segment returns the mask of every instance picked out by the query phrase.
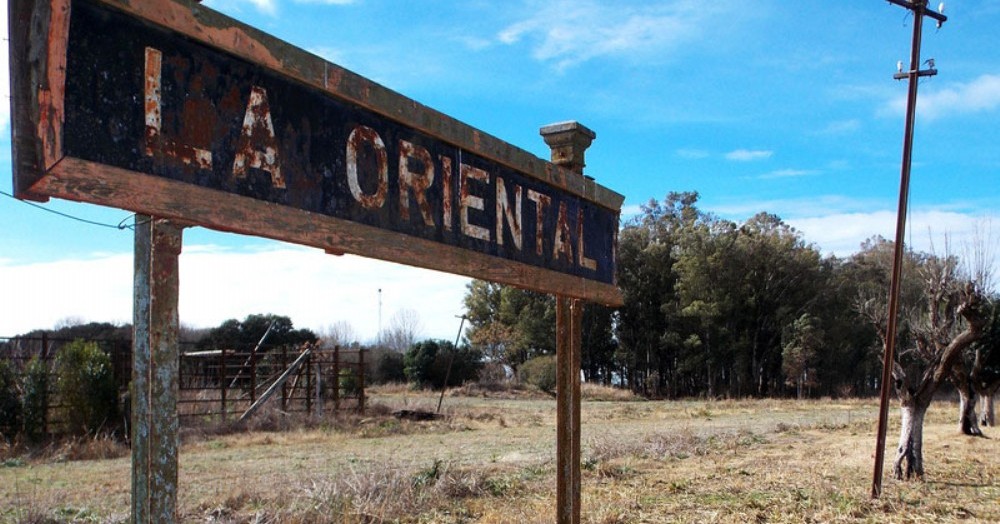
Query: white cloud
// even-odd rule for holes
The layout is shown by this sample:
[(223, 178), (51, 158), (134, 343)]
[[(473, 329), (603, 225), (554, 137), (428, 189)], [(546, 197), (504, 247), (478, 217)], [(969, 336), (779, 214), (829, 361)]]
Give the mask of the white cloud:
[[(954, 115), (985, 113), (997, 110), (1000, 105), (1000, 75), (985, 74), (967, 83), (953, 83), (942, 89), (927, 89), (918, 96), (918, 118), (932, 120)], [(906, 103), (906, 96), (899, 96), (888, 102), (880, 111), (880, 115), (901, 115), (905, 113)]]
[[(896, 211), (884, 209), (868, 212), (845, 213), (790, 219), (785, 221), (802, 232), (807, 241), (817, 244), (823, 252), (844, 256), (856, 252), (864, 240), (876, 235), (892, 240), (895, 236)], [(905, 242), (918, 251), (931, 251), (935, 247), (940, 251), (943, 247), (946, 234), (954, 248), (972, 241), (978, 225), (985, 218), (981, 215), (931, 208), (912, 210), (907, 223)]]
[(221, 12), (231, 14), (241, 12), (243, 4), (250, 4), (260, 12), (269, 15), (276, 15), (278, 10), (277, 0), (205, 0), (205, 5)]
[(818, 171), (813, 170), (791, 169), (780, 169), (782, 170), (777, 170), (761, 175), (756, 178), (763, 180), (787, 178), (795, 178), (807, 176), (812, 176), (818, 174)]
[(305, 4), (314, 4), (337, 5), (350, 5), (356, 3), (356, 0), (292, 0), (296, 3)]
[(676, 155), (682, 158), (686, 159), (695, 160), (707, 158), (712, 154), (709, 151), (701, 149), (682, 148), (675, 151)]
[(747, 162), (768, 159), (773, 155), (773, 151), (767, 150), (756, 150), (738, 149), (725, 154), (725, 158), (730, 161)]
[[(864, 240), (876, 235), (891, 239), (895, 236), (896, 210), (890, 205), (874, 200), (854, 199), (839, 195), (826, 195), (810, 198), (739, 202), (734, 204), (706, 205), (705, 209), (730, 220), (741, 221), (764, 210), (774, 213), (802, 233), (807, 242), (816, 244), (823, 253), (846, 256), (857, 251)], [(983, 207), (966, 203), (954, 203), (943, 205), (912, 208), (907, 222), (906, 241), (919, 251), (930, 251), (932, 235), (937, 246), (942, 246), (944, 234), (951, 238), (953, 247), (970, 241), (975, 236), (977, 226), (984, 221), (996, 222), (994, 213)]]
[(841, 120), (832, 122), (818, 132), (821, 134), (834, 135), (840, 135), (853, 133), (857, 131), (861, 128), (861, 124), (860, 120), (854, 119), (849, 119), (845, 120)]
[[(241, 319), (252, 313), (271, 313), (289, 316), (297, 326), (318, 330), (339, 320), (348, 321), (363, 340), (375, 340), (378, 330), (379, 292), (381, 288), (383, 328), (395, 312), (404, 308), (418, 311), (427, 337), (453, 339), (458, 328), (456, 316), (465, 312), (462, 303), (468, 278), (352, 256), (334, 257), (314, 249), (286, 246), (254, 251), (233, 251), (205, 245), (185, 246), (180, 259), (180, 321), (193, 327), (213, 327), (230, 318)], [(20, 297), (18, 301), (0, 300), (0, 335), (8, 336), (39, 328), (48, 328), (63, 318), (80, 317), (87, 321), (132, 322), (132, 254), (119, 254), (40, 264), (15, 265), (8, 263), (0, 265), (0, 281), (5, 282), (5, 297)]]
[(630, 6), (612, 5), (591, 0), (546, 0), (529, 3), (530, 15), (502, 30), (497, 36), (500, 43), (515, 44), (527, 39), (534, 42), (533, 55), (539, 61), (554, 63), (560, 70), (598, 57), (611, 56), (617, 57), (630, 56), (640, 53), (645, 56), (662, 55), (684, 44), (698, 41), (704, 24), (710, 20), (723, 18), (730, 7), (728, 2), (705, 2), (693, 0), (679, 0)]

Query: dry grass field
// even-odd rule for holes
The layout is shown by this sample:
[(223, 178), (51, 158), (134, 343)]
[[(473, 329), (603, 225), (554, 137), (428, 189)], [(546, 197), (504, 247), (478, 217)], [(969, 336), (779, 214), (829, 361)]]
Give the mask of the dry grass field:
[[(873, 502), (869, 497), (877, 404), (872, 401), (629, 401), (599, 390), (589, 392), (583, 404), (583, 521), (592, 523), (729, 522), (1000, 522), (1000, 431), (987, 427), (988, 439), (958, 436), (955, 405), (940, 401), (933, 406), (925, 433), (926, 480), (922, 482), (885, 481), (883, 498)], [(551, 523), (554, 519), (555, 483), (555, 401), (540, 395), (447, 396), (444, 403), (445, 419), (431, 422), (399, 421), (389, 414), (398, 408), (433, 410), (438, 400), (433, 394), (386, 388), (372, 396), (373, 410), (365, 417), (323, 421), (272, 431), (283, 424), (273, 411), (255, 423), (256, 430), (225, 433), (211, 427), (184, 430), (180, 464), (179, 509), (183, 522), (346, 522)], [(0, 519), (4, 522), (127, 522), (130, 474), (127, 450), (106, 441), (57, 445), (30, 455), (0, 449)], [(72, 460), (75, 456), (100, 457), (118, 454), (117, 458)], [(889, 460), (897, 430), (891, 427)]]

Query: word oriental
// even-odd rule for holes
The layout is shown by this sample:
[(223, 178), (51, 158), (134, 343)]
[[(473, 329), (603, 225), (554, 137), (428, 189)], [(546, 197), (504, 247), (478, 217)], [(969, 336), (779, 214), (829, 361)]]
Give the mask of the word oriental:
[[(613, 280), (612, 240), (619, 224), (617, 214), (439, 141), (366, 110), (359, 109), (202, 46), (179, 42), (107, 11), (80, 9), (75, 9), (69, 48), (80, 49), (67, 64), (67, 128), (77, 130), (64, 145), (73, 156), (328, 215), (606, 282)], [(118, 34), (137, 45), (124, 48), (107, 34)], [(108, 76), (126, 76), (120, 82), (108, 83)], [(136, 147), (121, 148), (118, 144), (132, 142)]]

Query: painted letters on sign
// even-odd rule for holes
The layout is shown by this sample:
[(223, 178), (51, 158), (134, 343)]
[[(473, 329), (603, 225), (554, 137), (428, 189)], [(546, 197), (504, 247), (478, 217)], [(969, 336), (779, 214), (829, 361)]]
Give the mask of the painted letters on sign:
[[(509, 155), (508, 146), (490, 137), (484, 149), (480, 133), (362, 79), (352, 77), (350, 96), (339, 94), (345, 71), (296, 50), (297, 68), (323, 68), (321, 85), (288, 77), (282, 61), (256, 48), (266, 65), (204, 43), (200, 37), (229, 22), (205, 9), (188, 20), (183, 39), (165, 25), (191, 14), (160, 12), (154, 3), (116, 4), (107, 0), (59, 0), (69, 5), (67, 29), (51, 26), (53, 32), (65, 31), (65, 68), (57, 64), (42, 74), (61, 76), (64, 84), (55, 121), (43, 112), (38, 131), (54, 121), (58, 132), (39, 139), (40, 148), (54, 158), (42, 166), (69, 177), (21, 176), (14, 181), (23, 194), (86, 200), (184, 220), (191, 209), (198, 211), (198, 224), (252, 234), (257, 232), (247, 219), (267, 215), (284, 222), (279, 210), (294, 210), (296, 219), (267, 228), (265, 236), (445, 270), (458, 261), (464, 274), (573, 294), (574, 282), (601, 283), (600, 300), (614, 302), (615, 249), (620, 201), (611, 192), (525, 154)], [(463, 255), (468, 251), (578, 278), (547, 287), (544, 274)], [(420, 244), (420, 255), (411, 262), (405, 242), (409, 239), (431, 242), (448, 250), (447, 263), (436, 263), (431, 244)], [(175, 189), (202, 202), (225, 204), (228, 211), (212, 214), (204, 205), (172, 200), (162, 192)], [(79, 172), (103, 167), (109, 182), (88, 183)], [(335, 229), (345, 222), (403, 236), (370, 235), (354, 226), (342, 235)], [(159, 187), (148, 205), (135, 187)], [(367, 236), (378, 237), (378, 250), (357, 244)], [(217, 17), (212, 28), (197, 25), (204, 16)], [(377, 87), (381, 99), (357, 103)], [(427, 125), (428, 118), (449, 122), (444, 126)], [(334, 219), (311, 224), (311, 216)], [(280, 227), (296, 228), (286, 238)], [(234, 35), (230, 30), (220, 29), (217, 35)], [(136, 17), (157, 17), (156, 24)], [(126, 178), (144, 179), (138, 186)]]

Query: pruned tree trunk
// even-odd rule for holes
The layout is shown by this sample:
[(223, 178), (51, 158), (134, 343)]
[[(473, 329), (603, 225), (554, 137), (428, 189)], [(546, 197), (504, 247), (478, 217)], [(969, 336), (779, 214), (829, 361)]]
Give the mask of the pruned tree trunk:
[(963, 434), (973, 436), (983, 436), (980, 426), (976, 410), (978, 402), (978, 395), (970, 388), (967, 389), (963, 388), (959, 390), (960, 430)]
[(951, 380), (959, 394), (959, 428), (962, 434), (973, 436), (983, 436), (982, 432), (980, 428), (976, 410), (979, 396), (969, 375), (966, 371), (960, 359), (955, 364), (951, 374)]
[(958, 311), (967, 321), (966, 329), (954, 336), (944, 347), (931, 345), (926, 338), (917, 337), (917, 350), (926, 355), (936, 355), (921, 364), (914, 362), (905, 369), (897, 362), (894, 366), (893, 375), (901, 409), (901, 425), (899, 445), (894, 463), (894, 472), (897, 479), (923, 479), (924, 475), (922, 448), (922, 433), (926, 412), (938, 387), (954, 369), (955, 364), (962, 351), (981, 337), (983, 324), (982, 317), (976, 307), (977, 303), (974, 295), (969, 294), (968, 302), (964, 302)]
[(995, 389), (987, 394), (981, 396), (983, 404), (980, 423), (982, 427), (995, 427), (996, 425), (995, 419), (994, 402), (996, 391)]
[(925, 417), (930, 401), (924, 402), (919, 398), (911, 398), (909, 402), (904, 402), (901, 406), (901, 427), (900, 438), (896, 457), (894, 461), (894, 477), (899, 480), (916, 478), (922, 480), (924, 476), (922, 449), (922, 431)]

